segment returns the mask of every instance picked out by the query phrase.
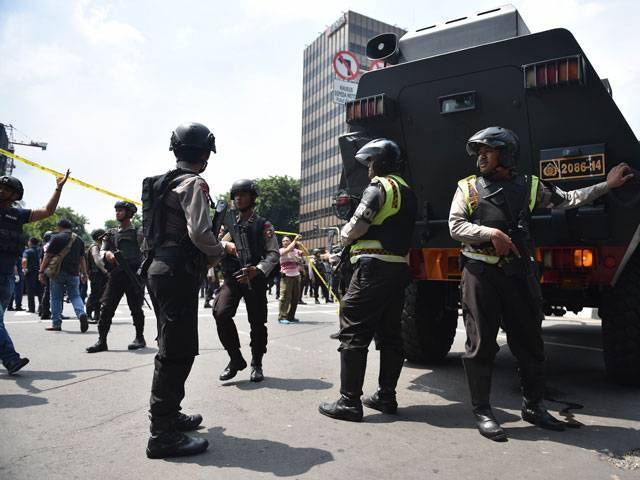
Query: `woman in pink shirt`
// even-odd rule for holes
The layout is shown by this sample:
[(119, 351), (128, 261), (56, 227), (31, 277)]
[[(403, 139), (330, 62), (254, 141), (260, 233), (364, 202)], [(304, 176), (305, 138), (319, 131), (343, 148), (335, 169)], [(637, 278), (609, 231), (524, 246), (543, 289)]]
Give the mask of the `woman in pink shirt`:
[(300, 321), (294, 317), (300, 296), (300, 277), (299, 266), (301, 262), (301, 254), (300, 250), (296, 249), (298, 237), (297, 235), (292, 242), (291, 237), (285, 236), (282, 240), (282, 248), (280, 248), (280, 270), (281, 274), (280, 293), (279, 323), (286, 324)]

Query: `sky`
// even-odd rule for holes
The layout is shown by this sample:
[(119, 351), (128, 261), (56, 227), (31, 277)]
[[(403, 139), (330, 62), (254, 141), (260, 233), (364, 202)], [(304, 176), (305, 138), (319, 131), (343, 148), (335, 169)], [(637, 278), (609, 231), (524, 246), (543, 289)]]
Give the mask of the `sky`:
[[(218, 155), (213, 155), (204, 176), (214, 195), (227, 191), (234, 180), (284, 174), (300, 178), (300, 153), (303, 50), (345, 11), (350, 10), (411, 30), (503, 5), (500, 0), (464, 1), (397, 0), (390, 2), (322, 0), (314, 2), (297, 0), (174, 1), (0, 0), (0, 123), (12, 124), (20, 131), (15, 140), (48, 141), (48, 150), (16, 146), (17, 154), (62, 172), (68, 167), (77, 178), (134, 199), (139, 199), (142, 179), (171, 169), (176, 159), (168, 149), (171, 131), (181, 122), (196, 121), (209, 125), (216, 137)], [(637, 49), (640, 44), (640, 3), (634, 1), (526, 0), (514, 2), (532, 33), (559, 27), (570, 29), (600, 76), (610, 78), (616, 103), (638, 137), (640, 133), (640, 66)], [(97, 228), (113, 216), (115, 199), (68, 183), (59, 206), (68, 206), (89, 218), (91, 228)], [(19, 163), (13, 174), (24, 182), (26, 207), (44, 206), (55, 187), (55, 177)]]

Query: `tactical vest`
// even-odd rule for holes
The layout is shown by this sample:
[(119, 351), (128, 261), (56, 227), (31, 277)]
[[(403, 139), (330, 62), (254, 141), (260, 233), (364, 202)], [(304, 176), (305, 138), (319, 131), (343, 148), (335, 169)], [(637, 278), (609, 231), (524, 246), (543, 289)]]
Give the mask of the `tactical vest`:
[(95, 262), (94, 258), (91, 252), (91, 249), (98, 244), (94, 243), (93, 243), (86, 252), (86, 257), (87, 269), (89, 273), (94, 274), (103, 274), (104, 272), (98, 268), (98, 267)]
[[(247, 239), (249, 243), (250, 257), (250, 265), (257, 266), (264, 257), (265, 246), (264, 233), (264, 227), (266, 222), (265, 218), (256, 215), (253, 221), (246, 224)], [(221, 265), (224, 275), (229, 276), (241, 269), (242, 267), (239, 259), (235, 256), (225, 255), (222, 260)]]
[(123, 256), (130, 265), (139, 265), (142, 259), (142, 255), (138, 238), (138, 231), (134, 228), (129, 228), (121, 232), (120, 230), (114, 229), (109, 232), (116, 250), (122, 251)]
[(93, 258), (93, 256), (91, 253), (91, 248), (96, 244), (94, 243), (89, 247), (85, 253), (85, 260), (87, 265), (87, 269), (88, 273), (96, 273), (98, 269)]
[(19, 220), (19, 214), (16, 208), (11, 207), (11, 208), (0, 210), (0, 253), (17, 256), (23, 250), (26, 239), (25, 235), (23, 233), (23, 227)]
[[(516, 229), (524, 235), (526, 242), (530, 242), (529, 233), (530, 213), (535, 208), (539, 179), (535, 176), (518, 176), (513, 179), (493, 181), (473, 175), (459, 181), (458, 185), (463, 193), (470, 221), (475, 224), (498, 229), (508, 234)], [(480, 260), (486, 263), (497, 264), (504, 259), (498, 256), (491, 242), (469, 245), (463, 244), (462, 254), (469, 258)]]
[(359, 258), (364, 255), (371, 256), (389, 262), (407, 262), (406, 256), (409, 250), (411, 243), (417, 207), (417, 201), (414, 193), (401, 177), (394, 175), (383, 177), (375, 177), (372, 182), (377, 181), (383, 186), (385, 193), (385, 200), (383, 205), (373, 218), (371, 225), (366, 234), (355, 242), (351, 248), (351, 262), (356, 263)]

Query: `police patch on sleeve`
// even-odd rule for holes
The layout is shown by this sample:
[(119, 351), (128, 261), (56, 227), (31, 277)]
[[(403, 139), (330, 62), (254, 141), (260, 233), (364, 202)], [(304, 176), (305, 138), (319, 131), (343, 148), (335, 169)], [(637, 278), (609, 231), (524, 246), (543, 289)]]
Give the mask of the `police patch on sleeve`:
[(201, 178), (199, 178), (197, 183), (205, 194), (208, 196), (209, 196), (210, 192), (209, 187), (205, 180)]
[(273, 238), (274, 234), (274, 229), (272, 224), (268, 221), (266, 221), (264, 225), (263, 232), (266, 238)]

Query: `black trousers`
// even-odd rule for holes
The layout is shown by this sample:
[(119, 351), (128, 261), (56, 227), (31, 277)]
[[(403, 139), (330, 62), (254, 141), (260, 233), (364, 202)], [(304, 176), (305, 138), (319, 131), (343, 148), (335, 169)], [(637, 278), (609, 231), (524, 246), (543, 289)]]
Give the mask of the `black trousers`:
[(329, 300), (329, 292), (327, 288), (320, 278), (319, 280), (318, 275), (314, 275), (314, 279), (312, 288), (313, 290), (313, 295), (316, 300), (319, 298), (319, 288), (321, 291), (324, 298), (327, 303)]
[(544, 387), (544, 345), (541, 334), (542, 311), (532, 300), (524, 275), (506, 275), (502, 268), (477, 261), (467, 261), (463, 269), (461, 287), (463, 318), (467, 336), (464, 359), (486, 365), (491, 365), (499, 348), (495, 340), (501, 325), (506, 332), (508, 346), (518, 361), (521, 373), (525, 397), (534, 397), (542, 395)]
[(158, 352), (155, 358), (155, 365), (150, 398), (150, 409), (152, 428), (171, 429), (181, 408), (180, 404), (185, 394), (184, 386), (198, 351), (198, 308), (200, 280), (184, 270), (184, 262), (169, 261), (165, 262), (161, 260), (152, 262), (148, 276), (148, 285), (156, 314), (158, 330)]
[(115, 311), (123, 296), (126, 295), (127, 303), (128, 304), (136, 331), (136, 335), (142, 335), (144, 327), (144, 314), (142, 308), (144, 300), (144, 292), (133, 282), (129, 278), (123, 270), (119, 269), (115, 269), (109, 274), (105, 289), (100, 301), (101, 303), (101, 312), (98, 325), (98, 331), (101, 336), (106, 336), (110, 328)]
[(50, 279), (47, 277), (45, 277), (45, 282), (43, 286), (42, 303), (41, 302), (40, 315), (42, 317), (51, 317), (50, 302)]
[(220, 341), (228, 352), (233, 352), (240, 349), (240, 341), (234, 319), (240, 300), (244, 299), (246, 305), (250, 327), (250, 345), (253, 356), (260, 358), (267, 350), (267, 308), (266, 285), (265, 279), (259, 276), (252, 281), (250, 290), (246, 285), (242, 285), (232, 278), (226, 278), (219, 292), (214, 301), (213, 312)]
[(89, 275), (89, 280), (91, 289), (86, 304), (86, 311), (88, 315), (95, 313), (94, 318), (99, 318), (101, 307), (100, 300), (103, 296), (107, 281), (107, 275), (101, 272), (91, 272)]
[(42, 284), (38, 280), (38, 274), (37, 270), (32, 272), (27, 272), (25, 275), (25, 285), (26, 291), (28, 298), (28, 311), (34, 313), (35, 313), (36, 309), (35, 304), (35, 298), (38, 297), (38, 301), (39, 309), (42, 302)]
[(393, 263), (371, 258), (362, 258), (358, 262), (347, 291), (341, 302), (339, 339), (341, 343), (339, 350), (348, 349), (367, 349), (373, 339), (378, 350), (387, 348), (403, 352), (403, 343), (401, 333), (401, 317), (404, 300), (404, 291), (410, 279), (408, 265), (404, 263)]

